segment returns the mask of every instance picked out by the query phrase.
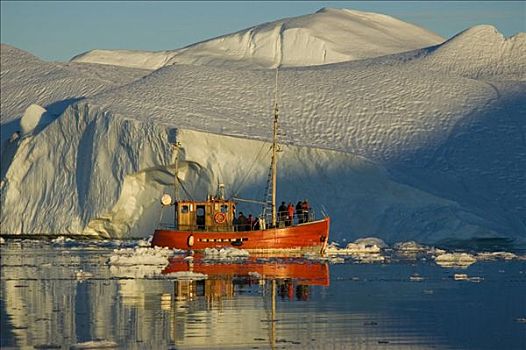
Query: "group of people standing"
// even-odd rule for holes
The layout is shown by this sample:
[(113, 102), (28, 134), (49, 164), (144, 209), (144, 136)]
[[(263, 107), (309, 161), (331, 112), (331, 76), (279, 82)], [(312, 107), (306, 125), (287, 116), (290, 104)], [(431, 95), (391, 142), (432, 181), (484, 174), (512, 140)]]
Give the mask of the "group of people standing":
[(259, 228), (259, 220), (258, 220), (250, 214), (249, 213), (248, 217), (244, 216), (243, 212), (240, 212), (239, 216), (236, 219), (234, 216), (234, 227), (236, 231), (241, 231), (258, 230)]
[[(278, 209), (278, 226), (291, 226), (294, 222), (295, 216), (297, 224), (305, 223), (311, 221), (311, 209), (307, 200), (297, 202), (296, 206), (289, 202), (287, 206), (285, 202), (282, 202)], [(250, 213), (247, 218), (241, 211), (238, 217), (234, 217), (234, 229), (237, 231), (245, 231), (265, 229), (265, 223), (263, 218), (258, 219), (251, 215)]]
[(311, 209), (307, 200), (302, 201), (298, 201), (295, 207), (290, 201), (287, 206), (283, 201), (278, 209), (278, 219), (280, 223), (284, 223), (286, 227), (292, 225), (296, 216), (298, 224), (309, 222), (311, 217)]

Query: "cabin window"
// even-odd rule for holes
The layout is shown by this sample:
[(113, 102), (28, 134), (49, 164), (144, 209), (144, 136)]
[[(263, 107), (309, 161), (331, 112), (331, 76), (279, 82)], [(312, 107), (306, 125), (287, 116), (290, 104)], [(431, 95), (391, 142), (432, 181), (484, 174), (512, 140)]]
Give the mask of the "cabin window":
[(181, 208), (181, 213), (183, 213), (184, 214), (189, 212), (189, 206), (187, 205), (183, 205)]
[(221, 205), (221, 212), (223, 213), (227, 213), (228, 211), (228, 205)]
[(205, 215), (205, 211), (204, 207), (198, 206), (197, 207), (197, 216), (203, 216)]

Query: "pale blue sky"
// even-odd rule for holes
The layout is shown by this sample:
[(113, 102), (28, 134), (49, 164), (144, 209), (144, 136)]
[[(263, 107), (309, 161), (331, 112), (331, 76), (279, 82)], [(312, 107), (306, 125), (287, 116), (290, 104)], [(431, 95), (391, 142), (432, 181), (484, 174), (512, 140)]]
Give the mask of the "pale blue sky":
[(250, 1), (170, 2), (116, 1), (112, 2), (74, 1), (36, 1), (7, 1), (1, 0), (1, 42), (21, 48), (47, 60), (67, 60), (77, 54), (96, 48), (154, 50), (176, 49), (193, 43), (240, 30), (251, 26), (285, 17), (298, 16), (314, 12), (323, 7), (347, 8), (382, 13), (416, 24), (447, 38), (471, 26), (479, 24), (492, 24), (506, 36), (526, 31), (526, 2), (520, 1), (459, 2), (451, 1), (356, 1), (274, 1), (260, 2)]

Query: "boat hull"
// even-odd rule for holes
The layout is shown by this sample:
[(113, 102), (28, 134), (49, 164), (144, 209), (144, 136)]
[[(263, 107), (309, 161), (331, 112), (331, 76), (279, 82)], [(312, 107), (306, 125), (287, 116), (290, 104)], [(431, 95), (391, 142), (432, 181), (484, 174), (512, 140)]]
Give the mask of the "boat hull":
[(277, 253), (300, 253), (311, 252), (323, 254), (327, 245), (329, 234), (330, 218), (323, 218), (325, 219), (281, 228), (274, 228), (262, 230), (227, 232), (183, 231), (168, 229), (157, 229), (154, 233), (152, 242), (152, 246), (166, 247), (174, 249), (178, 249), (200, 251), (209, 248), (219, 248), (233, 247), (244, 249), (253, 253), (268, 253), (272, 254)]

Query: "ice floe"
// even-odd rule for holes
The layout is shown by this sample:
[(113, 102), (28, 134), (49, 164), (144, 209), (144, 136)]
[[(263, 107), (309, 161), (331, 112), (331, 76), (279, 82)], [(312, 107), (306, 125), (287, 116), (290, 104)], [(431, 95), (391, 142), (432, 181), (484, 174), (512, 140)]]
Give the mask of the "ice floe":
[(208, 259), (218, 260), (225, 259), (229, 260), (234, 259), (242, 259), (247, 257), (250, 255), (247, 250), (227, 247), (228, 248), (222, 248), (218, 249), (214, 248), (206, 248), (204, 251), (205, 258)]
[(340, 248), (338, 243), (331, 243), (326, 250), (326, 255), (330, 257), (338, 257), (347, 256), (360, 263), (365, 263), (384, 262), (386, 258), (381, 253), (382, 249), (388, 247), (381, 239), (373, 238), (360, 238), (354, 242), (348, 243), (345, 248)]
[(208, 275), (201, 273), (189, 271), (179, 271), (175, 272), (169, 273), (162, 275), (165, 279), (166, 278), (181, 280), (200, 280), (207, 279)]
[(93, 340), (91, 341), (84, 342), (73, 344), (70, 348), (71, 350), (90, 349), (109, 349), (118, 348), (118, 344), (116, 342), (107, 340)]
[(156, 247), (140, 247), (115, 249), (108, 262), (111, 265), (163, 265), (163, 266), (168, 264), (168, 259), (179, 251), (166, 248)]
[(445, 253), (435, 257), (435, 262), (442, 267), (461, 268), (466, 268), (476, 262), (476, 258), (472, 255), (467, 253)]
[(513, 253), (507, 252), (482, 252), (476, 254), (476, 259), (479, 261), (485, 261), (504, 260), (512, 260), (517, 259), (517, 255)]

